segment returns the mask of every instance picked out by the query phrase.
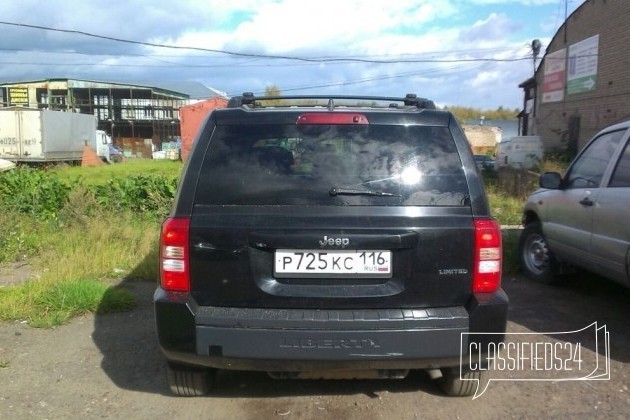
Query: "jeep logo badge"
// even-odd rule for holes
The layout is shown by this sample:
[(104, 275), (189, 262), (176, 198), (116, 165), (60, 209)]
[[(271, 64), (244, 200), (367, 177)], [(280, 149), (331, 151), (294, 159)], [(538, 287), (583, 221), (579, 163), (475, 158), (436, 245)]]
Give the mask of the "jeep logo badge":
[(337, 237), (338, 238), (329, 237), (325, 235), (322, 240), (318, 241), (321, 248), (323, 248), (327, 246), (334, 246), (344, 248), (348, 246), (350, 242), (349, 238)]

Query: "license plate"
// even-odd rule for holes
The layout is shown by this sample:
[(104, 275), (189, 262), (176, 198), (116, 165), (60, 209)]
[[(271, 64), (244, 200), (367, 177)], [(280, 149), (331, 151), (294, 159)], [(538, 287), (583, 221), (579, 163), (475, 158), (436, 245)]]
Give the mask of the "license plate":
[(391, 251), (380, 250), (293, 250), (281, 249), (275, 251), (274, 276), (279, 277), (368, 277), (388, 278), (392, 277), (391, 264)]

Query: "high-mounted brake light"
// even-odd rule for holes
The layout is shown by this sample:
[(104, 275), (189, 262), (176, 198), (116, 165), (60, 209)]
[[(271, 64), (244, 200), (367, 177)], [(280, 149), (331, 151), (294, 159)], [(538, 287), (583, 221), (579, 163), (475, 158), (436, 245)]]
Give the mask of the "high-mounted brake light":
[(354, 125), (367, 125), (370, 123), (364, 114), (333, 112), (330, 113), (304, 113), (299, 116), (296, 122), (297, 125), (315, 125), (319, 124)]
[(189, 258), (189, 230), (190, 218), (168, 218), (162, 225), (160, 248), (160, 277), (161, 287), (165, 290), (170, 291), (185, 292), (190, 291)]
[(474, 269), (472, 288), (473, 293), (492, 293), (498, 290), (501, 284), (502, 264), (502, 243), (500, 226), (494, 219), (478, 219), (474, 220), (475, 236), (475, 246)]

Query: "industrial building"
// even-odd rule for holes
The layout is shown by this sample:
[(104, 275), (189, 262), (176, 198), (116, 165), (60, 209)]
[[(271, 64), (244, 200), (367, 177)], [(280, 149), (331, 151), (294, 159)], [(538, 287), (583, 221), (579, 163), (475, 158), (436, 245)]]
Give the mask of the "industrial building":
[(0, 103), (2, 107), (12, 107), (17, 106), (92, 114), (96, 116), (98, 121), (98, 129), (106, 131), (120, 148), (128, 149), (136, 157), (150, 157), (152, 150), (161, 149), (162, 143), (171, 142), (180, 138), (180, 123), (179, 108), (208, 99), (225, 96), (220, 92), (195, 82), (117, 82), (60, 78), (51, 78), (40, 80), (0, 82)]
[(552, 39), (534, 76), (519, 85), (524, 91), (524, 109), (521, 115), (521, 132), (525, 135), (539, 135), (547, 152), (557, 151), (571, 156), (576, 154), (595, 133), (609, 125), (630, 119), (630, 73), (627, 68), (630, 63), (630, 31), (627, 27), (627, 21), (630, 16), (630, 0), (587, 0), (568, 17)]

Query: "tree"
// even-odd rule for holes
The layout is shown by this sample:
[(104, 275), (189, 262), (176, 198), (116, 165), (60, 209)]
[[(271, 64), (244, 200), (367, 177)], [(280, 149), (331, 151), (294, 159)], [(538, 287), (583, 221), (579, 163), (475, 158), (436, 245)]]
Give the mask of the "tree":
[[(265, 92), (264, 97), (274, 97), (281, 96), (281, 92), (279, 88), (278, 87), (274, 85), (270, 85), (265, 88)], [(263, 105), (269, 106), (273, 106), (282, 105), (284, 101), (280, 100), (265, 100)]]
[(514, 110), (506, 109), (502, 106), (500, 106), (495, 110), (484, 110), (476, 108), (453, 106), (445, 106), (444, 109), (451, 111), (460, 122), (470, 121), (471, 120), (479, 120), (482, 116), (487, 120), (511, 120), (516, 119), (519, 109)]
[(280, 90), (277, 86), (273, 85), (272, 85), (265, 87), (265, 94), (264, 96), (270, 97), (275, 96), (279, 96), (281, 95), (281, 91)]

